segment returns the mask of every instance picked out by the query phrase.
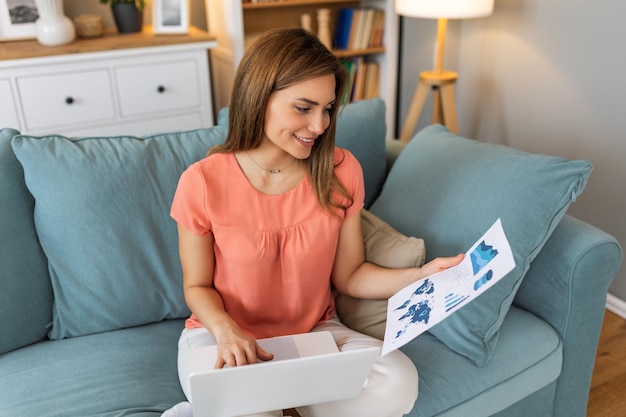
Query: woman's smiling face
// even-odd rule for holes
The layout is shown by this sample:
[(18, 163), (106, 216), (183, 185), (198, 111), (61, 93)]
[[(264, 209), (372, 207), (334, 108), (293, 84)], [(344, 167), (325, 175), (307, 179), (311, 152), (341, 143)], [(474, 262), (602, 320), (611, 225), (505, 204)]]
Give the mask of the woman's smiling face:
[(330, 110), (335, 104), (335, 78), (334, 74), (330, 74), (310, 79), (297, 83), (286, 88), (272, 93), (268, 103), (264, 129), (264, 142), (269, 142), (298, 159), (305, 159), (310, 156), (311, 150), (319, 136), (323, 134), (330, 124)]

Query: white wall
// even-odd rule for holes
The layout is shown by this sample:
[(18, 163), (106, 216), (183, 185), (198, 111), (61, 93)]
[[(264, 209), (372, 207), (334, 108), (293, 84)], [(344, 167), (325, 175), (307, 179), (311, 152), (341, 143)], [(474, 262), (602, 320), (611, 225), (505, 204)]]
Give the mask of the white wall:
[[(588, 185), (580, 198), (572, 205), (569, 213), (611, 233), (626, 247), (626, 56), (624, 52), (626, 4), (623, 0), (601, 0), (597, 2), (578, 0), (496, 0), (494, 15), (487, 18), (450, 23), (448, 35), (449, 41), (445, 64), (446, 69), (458, 71), (457, 102), (460, 134), (487, 142), (501, 143), (526, 151), (589, 160), (594, 166)], [(432, 65), (432, 50), (436, 25), (433, 21), (403, 18), (399, 115), (401, 127), (417, 82), (419, 70), (430, 69)], [(623, 265), (610, 289), (610, 293), (626, 301), (626, 265)], [(418, 129), (429, 123), (430, 114), (423, 114)]]

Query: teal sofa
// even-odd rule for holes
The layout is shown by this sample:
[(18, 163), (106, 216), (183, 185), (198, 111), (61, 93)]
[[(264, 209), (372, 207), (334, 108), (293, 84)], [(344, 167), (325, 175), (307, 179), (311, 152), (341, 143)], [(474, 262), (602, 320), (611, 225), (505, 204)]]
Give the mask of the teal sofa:
[[(0, 131), (0, 345), (0, 417), (157, 416), (183, 398), (176, 371), (177, 339), (189, 312), (183, 300), (175, 224), (169, 217), (169, 206), (180, 174), (188, 165), (204, 156), (208, 148), (224, 140), (226, 112), (221, 113), (217, 127), (186, 132), (167, 133), (143, 138), (126, 137), (69, 139), (61, 136), (31, 137), (8, 128)], [(419, 397), (410, 416), (532, 416), (585, 417), (588, 393), (608, 287), (622, 261), (622, 249), (611, 235), (566, 214), (569, 204), (582, 192), (591, 168), (588, 163), (526, 153), (453, 135), (441, 126), (431, 126), (418, 133), (400, 153), (398, 142), (385, 143), (384, 102), (375, 99), (345, 106), (339, 118), (337, 143), (355, 153), (365, 172), (367, 209), (402, 234), (424, 239), (427, 258), (464, 252), (499, 217), (514, 250), (516, 269), (481, 296), (401, 349), (415, 362), (420, 376)]]

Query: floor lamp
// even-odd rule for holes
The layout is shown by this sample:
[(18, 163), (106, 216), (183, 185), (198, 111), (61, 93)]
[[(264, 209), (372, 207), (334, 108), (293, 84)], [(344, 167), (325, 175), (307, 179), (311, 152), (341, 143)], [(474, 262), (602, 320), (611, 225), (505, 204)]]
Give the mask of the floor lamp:
[(418, 85), (411, 104), (399, 140), (406, 142), (410, 140), (428, 95), (429, 91), (433, 90), (433, 123), (439, 123), (443, 124), (454, 133), (458, 133), (455, 99), (454, 94), (454, 85), (458, 76), (456, 72), (443, 70), (443, 61), (447, 23), (447, 19), (458, 19), (482, 17), (490, 15), (493, 11), (494, 0), (396, 0), (396, 10), (399, 15), (410, 17), (438, 19), (434, 70), (420, 72)]

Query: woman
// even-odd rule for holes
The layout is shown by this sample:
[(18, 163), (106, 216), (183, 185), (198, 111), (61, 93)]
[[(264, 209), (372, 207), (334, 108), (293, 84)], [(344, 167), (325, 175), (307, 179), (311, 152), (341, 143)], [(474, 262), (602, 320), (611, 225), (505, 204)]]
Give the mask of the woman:
[[(379, 340), (355, 332), (342, 325), (336, 316), (331, 284), (340, 292), (362, 298), (387, 298), (410, 283), (460, 262), (462, 256), (436, 259), (420, 268), (390, 270), (365, 262), (360, 217), (364, 199), (363, 175), (359, 163), (349, 151), (335, 148), (334, 134), (339, 101), (346, 87), (346, 74), (337, 58), (310, 33), (300, 29), (278, 29), (263, 34), (244, 56), (236, 74), (229, 111), (229, 128), (225, 144), (212, 149), (207, 157), (193, 165), (182, 175), (172, 207), (172, 216), (178, 223), (180, 256), (183, 272), (185, 298), (193, 314), (187, 321), (179, 343), (179, 375), (184, 392), (190, 400), (187, 362), (191, 347), (213, 344), (219, 348), (216, 367), (245, 365), (274, 357), (256, 344), (256, 339), (328, 329), (341, 350), (383, 345)], [(411, 361), (398, 350), (378, 359), (360, 395), (356, 398), (299, 408), (300, 415), (316, 417), (397, 417), (410, 412), (417, 397), (417, 373)], [(178, 406), (163, 415), (190, 415), (190, 404)], [(282, 411), (257, 415), (282, 417)]]

